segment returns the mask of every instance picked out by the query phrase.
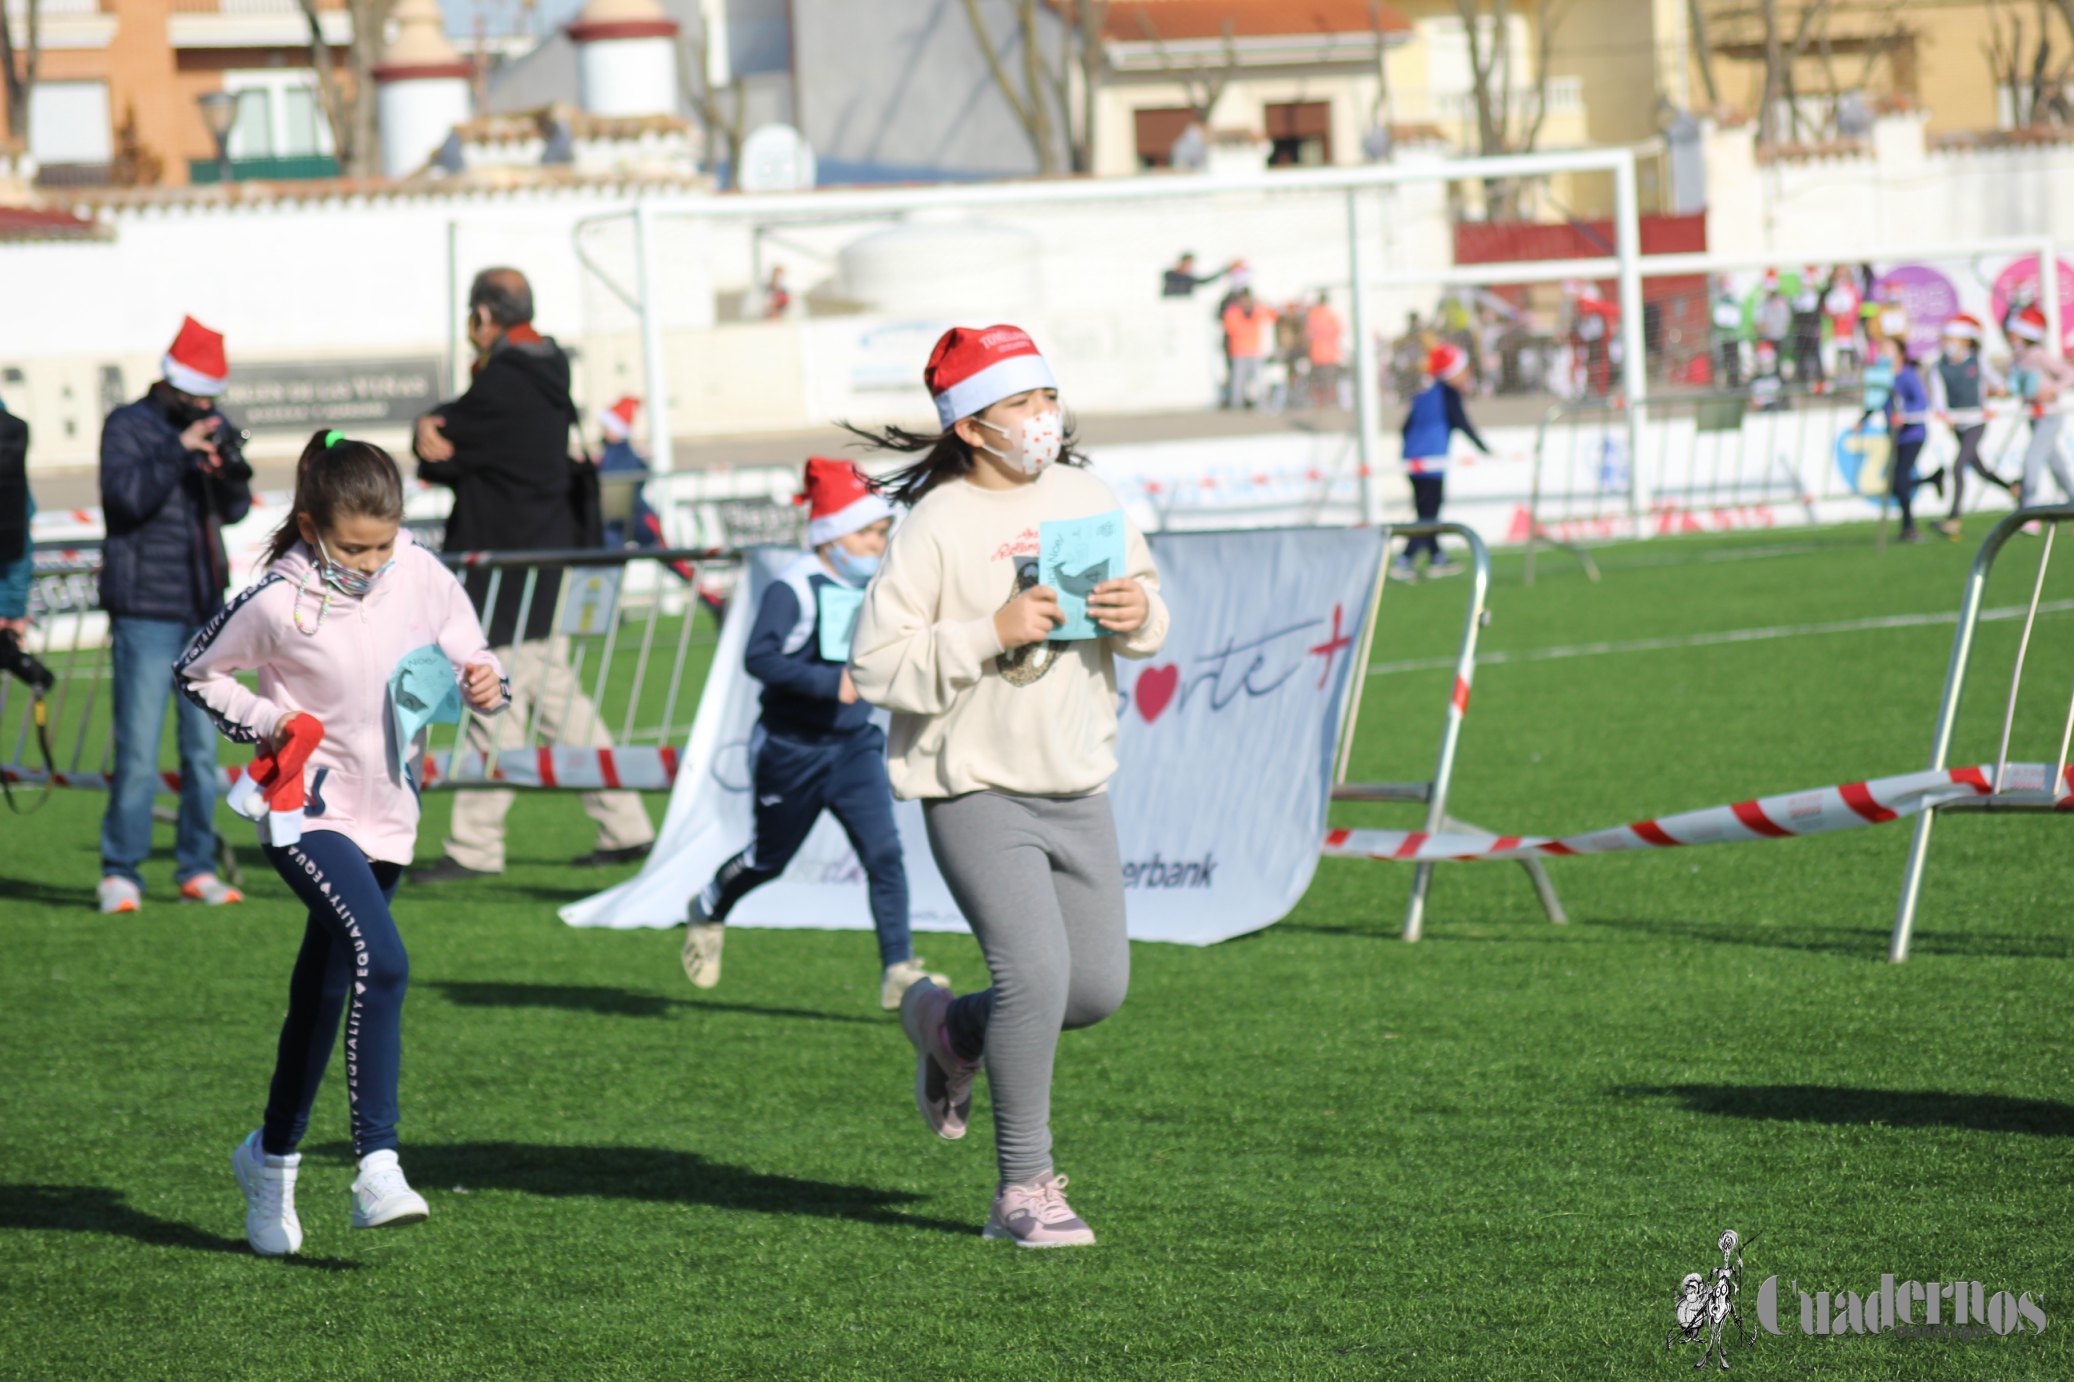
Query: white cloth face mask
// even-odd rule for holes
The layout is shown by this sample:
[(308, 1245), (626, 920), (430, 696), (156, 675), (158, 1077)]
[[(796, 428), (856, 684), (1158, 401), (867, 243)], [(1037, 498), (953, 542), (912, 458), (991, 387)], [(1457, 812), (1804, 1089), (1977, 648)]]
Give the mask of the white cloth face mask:
[(1049, 410), (1024, 418), (1019, 437), (983, 418), (975, 416), (974, 421), (1000, 434), (1010, 442), (1010, 450), (1004, 452), (991, 447), (983, 448), (1028, 475), (1035, 476), (1057, 460), (1063, 448), (1063, 416), (1060, 410)]

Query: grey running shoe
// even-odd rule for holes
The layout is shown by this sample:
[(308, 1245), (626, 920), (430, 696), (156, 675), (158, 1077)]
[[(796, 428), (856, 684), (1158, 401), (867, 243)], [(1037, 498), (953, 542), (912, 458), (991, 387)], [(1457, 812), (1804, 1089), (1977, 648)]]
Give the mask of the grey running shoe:
[(97, 910), (104, 915), (136, 912), (140, 910), (142, 897), (141, 888), (128, 878), (113, 875), (103, 876), (97, 887)]

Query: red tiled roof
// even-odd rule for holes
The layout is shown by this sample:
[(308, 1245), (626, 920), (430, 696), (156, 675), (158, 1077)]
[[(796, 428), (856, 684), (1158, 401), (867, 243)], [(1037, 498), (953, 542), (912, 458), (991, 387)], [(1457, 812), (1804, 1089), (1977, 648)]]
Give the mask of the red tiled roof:
[[(1372, 5), (1371, 0), (1115, 0), (1108, 8), (1103, 22), (1104, 38), (1117, 43), (1146, 42), (1152, 37), (1164, 40), (1212, 39), (1222, 37), (1228, 24), (1234, 38), (1273, 37), (1326, 34), (1410, 33), (1413, 24), (1400, 12), (1388, 4)], [(1052, 0), (1053, 6), (1070, 16), (1075, 0)]]
[(0, 205), (0, 240), (79, 239), (99, 238), (107, 232), (98, 223), (65, 210)]

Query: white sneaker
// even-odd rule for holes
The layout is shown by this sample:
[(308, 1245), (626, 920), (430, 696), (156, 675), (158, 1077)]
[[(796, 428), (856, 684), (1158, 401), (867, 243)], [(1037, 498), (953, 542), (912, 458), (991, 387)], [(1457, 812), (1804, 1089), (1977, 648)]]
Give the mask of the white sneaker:
[(233, 1170), (246, 1202), (246, 1237), (254, 1252), (262, 1256), (283, 1256), (297, 1253), (304, 1239), (294, 1203), (294, 1192), (300, 1160), (299, 1153), (281, 1157), (265, 1154), (261, 1145), (261, 1133), (255, 1129), (233, 1152)]
[(682, 954), (682, 964), (687, 977), (694, 986), (703, 989), (711, 989), (720, 982), (725, 928), (723, 923), (694, 920), (690, 923)]
[(429, 1216), (429, 1207), (423, 1197), (410, 1187), (402, 1171), (395, 1150), (371, 1152), (359, 1162), (359, 1174), (351, 1186), (351, 1223), (354, 1228), (396, 1227), (421, 1222)]
[(138, 884), (124, 877), (109, 875), (102, 877), (97, 888), (97, 899), (98, 911), (104, 915), (136, 912), (141, 908), (142, 893)]
[(881, 997), (882, 1010), (897, 1010), (907, 989), (920, 980), (926, 979), (947, 990), (951, 987), (947, 976), (928, 972), (924, 959), (917, 957), (887, 966), (883, 970)]

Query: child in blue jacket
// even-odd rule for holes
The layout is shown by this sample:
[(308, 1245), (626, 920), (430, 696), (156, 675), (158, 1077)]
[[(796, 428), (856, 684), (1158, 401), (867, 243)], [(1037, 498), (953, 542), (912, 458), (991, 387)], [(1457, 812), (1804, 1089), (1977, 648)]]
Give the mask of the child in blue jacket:
[(745, 652), (745, 668), (763, 684), (761, 715), (751, 739), (754, 824), (750, 845), (723, 864), (696, 899), (683, 954), (684, 971), (695, 986), (710, 989), (720, 981), (725, 917), (747, 893), (782, 874), (824, 809), (836, 815), (865, 871), (882, 966), (881, 1007), (896, 1010), (907, 988), (928, 974), (911, 949), (908, 890), (885, 759), (885, 738), (847, 672), (848, 634), (825, 640), (820, 626), (825, 618), (855, 619), (863, 588), (878, 568), (891, 527), (891, 509), (856, 468), (846, 461), (815, 458), (807, 462), (804, 497), (810, 506), (809, 551), (783, 570), (762, 596)]
[[(1455, 381), (1468, 369), (1467, 355), (1454, 344), (1443, 343), (1430, 351), (1427, 362), (1428, 386), (1414, 397), (1403, 425), (1403, 463), (1413, 490), (1415, 509), (1420, 523), (1437, 521), (1442, 507), (1446, 468), (1453, 434), (1460, 431), (1485, 456), (1492, 453), (1469, 420)], [(1434, 577), (1457, 574), (1464, 568), (1442, 555), (1436, 536), (1413, 536), (1390, 568), (1391, 576), (1407, 581), (1417, 578), (1416, 558), (1423, 552), (1429, 559), (1425, 574)]]

